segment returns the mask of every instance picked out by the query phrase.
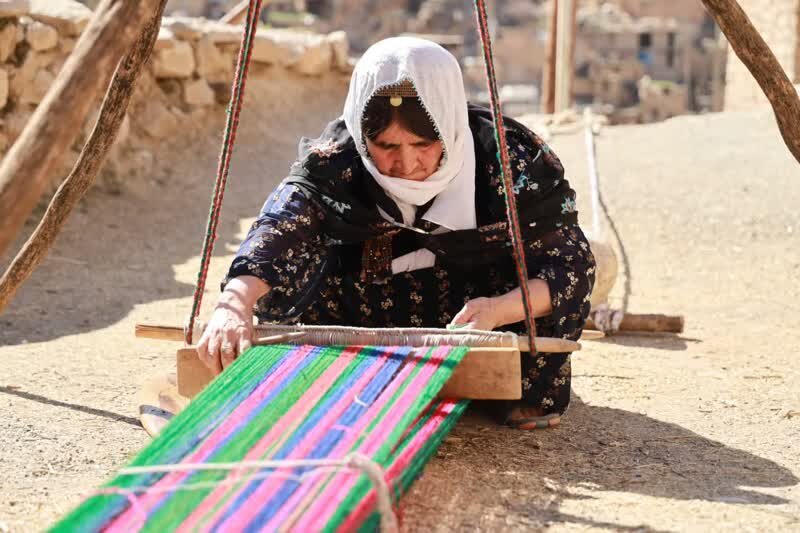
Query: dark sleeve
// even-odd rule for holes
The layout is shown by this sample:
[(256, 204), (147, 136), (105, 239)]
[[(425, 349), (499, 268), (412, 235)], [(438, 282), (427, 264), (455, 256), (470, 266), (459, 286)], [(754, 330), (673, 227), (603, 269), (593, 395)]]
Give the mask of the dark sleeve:
[(589, 299), (594, 282), (595, 261), (586, 238), (577, 223), (575, 194), (564, 177), (564, 168), (555, 153), (534, 133), (521, 126), (508, 132), (509, 156), (517, 208), (522, 226), (529, 279), (544, 279), (548, 284), (551, 294), (552, 314), (539, 320), (547, 336), (574, 339), (579, 337), (590, 309)]
[(297, 186), (282, 183), (269, 197), (241, 245), (224, 281), (222, 287), (232, 278), (243, 275), (256, 276), (268, 284), (274, 290), (278, 290), (288, 297), (307, 286), (322, 266), (325, 248), (324, 238), (321, 231), (322, 211)]
[(580, 336), (584, 324), (590, 310), (590, 297), (595, 278), (595, 261), (587, 239), (577, 225), (559, 229), (534, 240), (526, 241), (525, 246), (529, 279), (542, 279), (548, 283), (551, 296), (552, 314), (541, 321), (548, 327), (548, 336), (577, 340)]

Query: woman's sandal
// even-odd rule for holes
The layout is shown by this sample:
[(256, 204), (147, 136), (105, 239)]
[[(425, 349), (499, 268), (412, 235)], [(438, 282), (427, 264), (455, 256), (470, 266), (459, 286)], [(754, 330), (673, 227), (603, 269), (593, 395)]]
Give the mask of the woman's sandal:
[(525, 416), (513, 417), (512, 411), (515, 409), (511, 407), (504, 423), (516, 429), (525, 430), (530, 430), (545, 429), (555, 427), (559, 425), (561, 421), (561, 414), (557, 413), (552, 413), (544, 415), (524, 417)]

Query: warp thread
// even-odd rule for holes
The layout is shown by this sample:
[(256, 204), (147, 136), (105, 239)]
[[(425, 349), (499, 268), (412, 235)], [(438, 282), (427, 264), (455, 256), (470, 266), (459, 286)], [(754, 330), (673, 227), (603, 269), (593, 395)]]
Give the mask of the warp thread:
[(332, 530), (352, 531), (364, 526), (393, 530), (398, 523), (391, 507), (416, 478), (465, 409), (468, 402), (436, 400), (436, 396), (468, 349), (464, 347), (413, 348), (409, 347), (269, 345), (253, 347), (205, 389), (123, 472), (55, 526), (54, 531), (188, 531), (286, 529), (309, 531)]

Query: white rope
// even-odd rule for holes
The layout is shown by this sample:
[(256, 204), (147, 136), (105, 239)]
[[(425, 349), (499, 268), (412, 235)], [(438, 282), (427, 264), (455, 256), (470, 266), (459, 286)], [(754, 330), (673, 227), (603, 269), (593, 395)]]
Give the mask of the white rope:
[(600, 209), (601, 211), (599, 190), (595, 138), (596, 132), (591, 109), (587, 107), (584, 112), (585, 137), (588, 160), (588, 167), (590, 191), (592, 219), (592, 238), (599, 241), (602, 240), (602, 229), (600, 219)]
[[(168, 473), (219, 470), (270, 469), (309, 467), (316, 468), (348, 468), (362, 471), (371, 481), (375, 487), (376, 493), (376, 506), (381, 518), (381, 531), (388, 533), (395, 533), (399, 531), (399, 525), (392, 509), (391, 493), (382, 468), (366, 455), (357, 452), (349, 454), (342, 459), (299, 459), (247, 461), (220, 463), (185, 463), (166, 465), (158, 465), (127, 467), (119, 471), (120, 475), (134, 475), (152, 473)], [(131, 495), (132, 488), (113, 491), (126, 495)], [(271, 474), (253, 475), (254, 480), (258, 476), (267, 476)], [(109, 487), (104, 490), (115, 488)]]

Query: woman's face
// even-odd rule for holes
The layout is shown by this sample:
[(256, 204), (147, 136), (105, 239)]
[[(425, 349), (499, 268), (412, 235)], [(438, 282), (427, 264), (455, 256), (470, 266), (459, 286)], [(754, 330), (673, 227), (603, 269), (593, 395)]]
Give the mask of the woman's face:
[(424, 181), (438, 169), (443, 151), (441, 140), (432, 141), (418, 136), (404, 129), (395, 122), (387, 127), (384, 131), (372, 140), (367, 139), (366, 143), (369, 154), (380, 173), (387, 176), (416, 181)]

